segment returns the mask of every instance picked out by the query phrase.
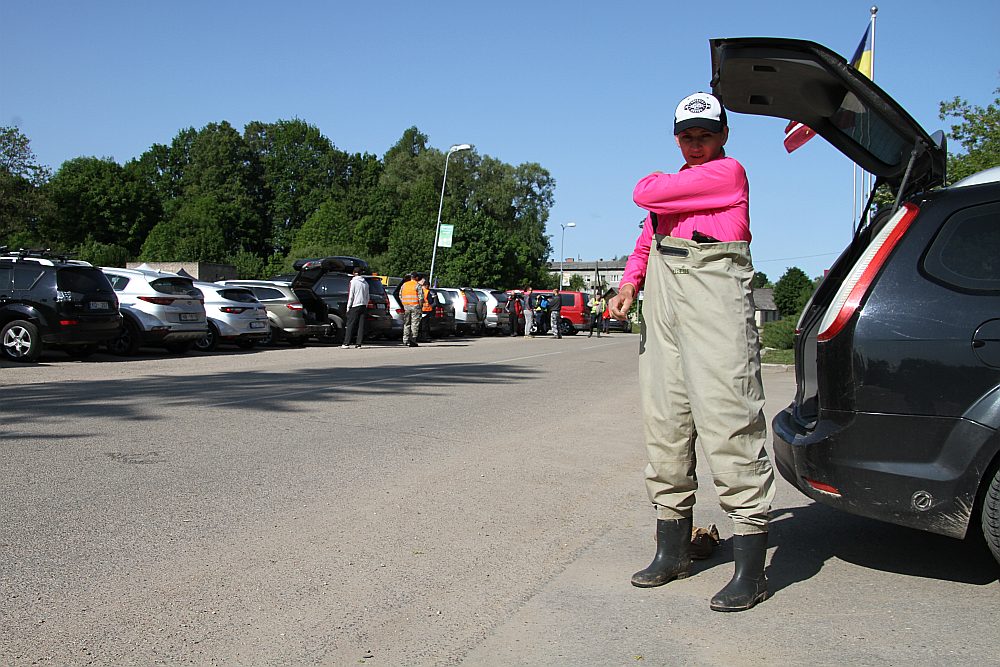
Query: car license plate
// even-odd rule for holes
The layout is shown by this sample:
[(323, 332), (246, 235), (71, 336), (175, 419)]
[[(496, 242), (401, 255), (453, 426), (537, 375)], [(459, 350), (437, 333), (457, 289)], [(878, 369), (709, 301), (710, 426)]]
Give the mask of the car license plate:
[(251, 321), (250, 324), (250, 328), (253, 329), (260, 328), (264, 328), (265, 324), (264, 322), (260, 321)]
[(198, 314), (194, 313), (180, 313), (180, 321), (184, 322), (195, 321), (199, 320)]
[(92, 301), (89, 306), (91, 310), (105, 310), (109, 309), (109, 303), (105, 301)]

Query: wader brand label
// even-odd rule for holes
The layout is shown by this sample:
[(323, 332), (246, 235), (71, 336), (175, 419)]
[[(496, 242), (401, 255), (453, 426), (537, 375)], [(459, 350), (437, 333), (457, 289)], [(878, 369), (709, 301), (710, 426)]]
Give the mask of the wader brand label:
[(673, 274), (680, 275), (685, 275), (689, 273), (689, 269), (686, 267), (672, 267), (671, 270)]

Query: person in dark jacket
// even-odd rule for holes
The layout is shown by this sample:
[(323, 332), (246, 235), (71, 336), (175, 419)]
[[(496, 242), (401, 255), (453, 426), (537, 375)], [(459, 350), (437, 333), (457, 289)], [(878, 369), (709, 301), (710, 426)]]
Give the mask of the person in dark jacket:
[(549, 299), (550, 322), (551, 328), (557, 339), (561, 339), (561, 310), (562, 304), (560, 290), (557, 286), (554, 290), (552, 295)]
[(523, 312), (520, 297), (514, 294), (510, 294), (505, 305), (505, 311), (509, 314), (510, 334), (511, 337), (516, 337), (518, 332), (519, 324), (519, 320)]

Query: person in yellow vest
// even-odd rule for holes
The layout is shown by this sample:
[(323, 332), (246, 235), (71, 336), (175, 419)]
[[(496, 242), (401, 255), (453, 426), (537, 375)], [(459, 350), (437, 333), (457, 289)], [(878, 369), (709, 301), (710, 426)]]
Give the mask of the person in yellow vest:
[(403, 344), (412, 347), (418, 346), (419, 330), (424, 307), (426, 303), (426, 291), (422, 283), (423, 276), (416, 272), (409, 276), (407, 281), (402, 284), (400, 291), (400, 298), (401, 304), (404, 309), (403, 326)]

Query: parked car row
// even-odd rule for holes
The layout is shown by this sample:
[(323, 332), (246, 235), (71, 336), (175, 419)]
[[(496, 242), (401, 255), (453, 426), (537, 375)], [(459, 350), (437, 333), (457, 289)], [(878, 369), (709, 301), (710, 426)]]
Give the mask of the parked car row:
[[(76, 357), (85, 357), (103, 346), (114, 355), (132, 356), (143, 347), (160, 347), (178, 355), (192, 349), (207, 352), (227, 343), (243, 349), (282, 342), (298, 346), (312, 339), (322, 342), (342, 341), (351, 271), (359, 267), (368, 282), (370, 297), (366, 312), (366, 338), (401, 338), (403, 313), (399, 296), (401, 281), (387, 281), (395, 286), (387, 293), (384, 280), (372, 275), (366, 262), (354, 257), (329, 257), (296, 261), (296, 273), (265, 280), (227, 280), (211, 283), (144, 265), (134, 268), (99, 267), (43, 251), (0, 252), (0, 350), (7, 360), (34, 361), (45, 347), (61, 348)], [(425, 310), (421, 334), (424, 339), (460, 334), (473, 335), (508, 332), (510, 319), (506, 306), (511, 293), (491, 288), (431, 288), (431, 307)], [(589, 327), (589, 305), (585, 293), (562, 292), (562, 333), (574, 333)], [(535, 292), (531, 307), (541, 295), (552, 292)]]

